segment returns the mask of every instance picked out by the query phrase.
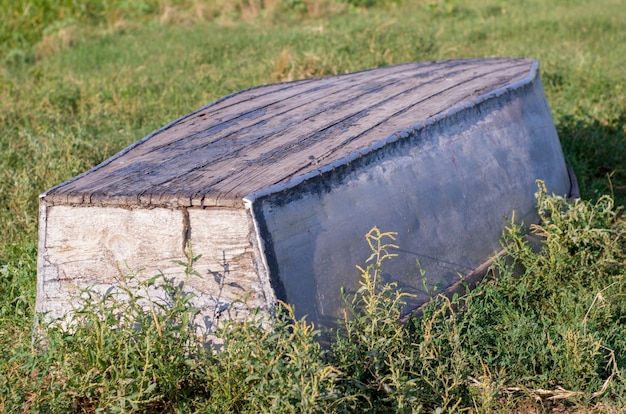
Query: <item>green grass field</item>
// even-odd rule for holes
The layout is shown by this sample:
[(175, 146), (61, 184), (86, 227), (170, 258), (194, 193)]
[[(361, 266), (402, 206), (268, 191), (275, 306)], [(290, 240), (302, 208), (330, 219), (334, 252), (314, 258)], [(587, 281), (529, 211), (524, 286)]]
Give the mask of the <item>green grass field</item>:
[[(0, 385), (0, 412), (88, 412), (103, 411), (168, 412), (340, 411), (457, 412), (540, 412), (555, 409), (618, 413), (625, 406), (626, 332), (626, 257), (620, 206), (626, 205), (626, 11), (623, 0), (532, 0), (521, 2), (498, 0), (231, 0), (62, 0), (17, 0), (0, 2)], [(420, 319), (403, 328), (392, 323), (399, 297), (379, 286), (354, 301), (375, 301), (366, 313), (359, 311), (330, 351), (317, 348), (314, 333), (304, 323), (277, 318), (272, 335), (257, 326), (231, 327), (226, 352), (216, 355), (195, 348), (182, 321), (168, 334), (146, 330), (143, 343), (163, 342), (149, 351), (126, 337), (102, 334), (108, 324), (92, 319), (74, 333), (53, 331), (47, 351), (36, 349), (31, 340), (35, 298), (38, 194), (90, 168), (131, 143), (175, 119), (232, 92), (260, 84), (355, 71), (402, 62), (489, 56), (529, 57), (540, 61), (541, 75), (567, 161), (575, 169), (584, 201), (569, 207), (550, 197), (541, 198), (544, 210), (554, 212), (544, 222), (545, 248), (539, 253), (530, 251), (513, 227), (505, 238), (510, 242), (509, 260), (495, 266), (502, 278), (482, 285), (455, 307), (442, 300)], [(379, 319), (381, 329), (368, 335), (379, 344), (365, 343), (360, 332)], [(521, 277), (512, 276), (511, 263), (524, 269)], [(272, 344), (252, 350), (243, 347), (251, 342)], [(178, 303), (180, 316), (192, 313), (185, 303)], [(107, 314), (102, 308), (89, 308), (92, 314)], [(92, 359), (79, 356), (96, 349)], [(162, 359), (172, 354), (171, 365)], [(106, 367), (121, 366), (115, 373)]]

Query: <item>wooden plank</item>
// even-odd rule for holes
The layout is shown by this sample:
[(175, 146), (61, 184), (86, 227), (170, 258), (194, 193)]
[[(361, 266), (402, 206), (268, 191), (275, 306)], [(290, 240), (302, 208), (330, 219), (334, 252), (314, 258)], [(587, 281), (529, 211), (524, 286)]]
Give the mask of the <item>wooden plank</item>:
[[(295, 96), (301, 96), (310, 102), (315, 92), (331, 89), (337, 91), (338, 77), (328, 77), (317, 81), (311, 86), (312, 81), (299, 81), (284, 85), (279, 84), (250, 89), (223, 99), (203, 110), (179, 120), (167, 130), (167, 134), (158, 134), (143, 142), (141, 148), (133, 153), (134, 164), (132, 172), (138, 173), (145, 178), (154, 173), (153, 166), (142, 172), (142, 154), (146, 154), (150, 163), (154, 158), (153, 152), (174, 145), (177, 149), (170, 152), (169, 158), (164, 154), (158, 155), (165, 162), (187, 157), (186, 166), (191, 165), (193, 154), (199, 154), (201, 149), (210, 146), (217, 146), (217, 154), (221, 153), (218, 140), (233, 134), (233, 124), (238, 124), (251, 119), (258, 124), (276, 113), (257, 121), (259, 114), (265, 112), (267, 108), (285, 101)], [(77, 198), (64, 200), (71, 203), (99, 204), (98, 200), (106, 200), (111, 194), (99, 194), (98, 183), (103, 183), (109, 188), (116, 188), (122, 191), (128, 184), (128, 170), (126, 174), (111, 174), (105, 177), (90, 177), (96, 183), (90, 183), (89, 178), (82, 180), (82, 186), (73, 191), (83, 191), (79, 188), (92, 186), (91, 191), (97, 195), (86, 200)], [(170, 173), (177, 177), (181, 172), (177, 165), (171, 165), (169, 171), (161, 170), (158, 177)], [(182, 154), (182, 148), (187, 141), (193, 141), (191, 151)], [(214, 154), (204, 152), (199, 161), (206, 163)], [(367, 72), (354, 75), (350, 82), (342, 82), (346, 84), (354, 83)], [(155, 200), (156, 203), (173, 204), (166, 195), (162, 200)], [(210, 136), (211, 139), (199, 145), (195, 138), (205, 138)], [(63, 201), (58, 194), (52, 194), (49, 200)], [(392, 68), (384, 74), (392, 77), (398, 69)], [(214, 132), (223, 131), (226, 127), (230, 127), (225, 134), (214, 136)], [(73, 185), (69, 185), (64, 189), (65, 193), (71, 194)], [(127, 165), (127, 160), (112, 161), (122, 166)], [(223, 113), (224, 108), (231, 110), (226, 120)], [(244, 122), (240, 127), (248, 127), (254, 124)], [(193, 129), (187, 128), (188, 125), (201, 125)], [(150, 182), (155, 186), (161, 182)], [(197, 118), (204, 118), (201, 123)], [(146, 202), (150, 203), (150, 196)], [(202, 135), (196, 134), (202, 131)], [(226, 146), (230, 145), (224, 141)]]
[[(274, 162), (271, 169), (267, 167), (267, 162), (256, 163), (244, 171), (235, 172), (220, 183), (220, 189), (224, 197), (237, 196), (237, 191), (246, 184), (250, 185), (250, 181), (258, 177), (266, 185), (275, 184), (298, 174), (306, 174), (347, 155), (368, 147), (382, 137), (386, 137), (414, 125), (416, 119), (426, 119), (444, 111), (460, 102), (476, 90), (475, 77), (464, 81), (454, 78), (454, 80), (445, 80), (435, 88), (420, 87), (419, 91), (425, 98), (407, 107), (405, 99), (385, 100), (384, 103), (366, 100), (364, 110), (320, 131), (316, 132), (310, 143), (306, 143), (306, 131), (299, 139), (299, 128), (295, 129), (285, 142), (277, 151), (276, 158), (285, 158), (293, 152), (298, 151), (290, 162)], [(401, 95), (414, 93), (414, 89), (408, 89)], [(268, 159), (275, 152), (270, 152)], [(254, 191), (254, 187), (248, 191)]]
[(480, 60), (414, 63), (383, 68), (352, 74), (254, 88), (223, 99), (177, 122), (147, 139), (127, 152), (77, 179), (58, 187), (45, 195), (47, 202), (87, 205), (216, 206), (242, 206), (243, 197), (269, 186), (288, 182), (316, 171), (398, 132), (438, 115), (452, 107), (458, 106), (529, 77), (533, 61), (519, 59)]
[[(73, 307), (79, 289), (87, 289), (100, 294), (121, 284), (121, 277), (136, 271), (138, 282), (161, 273), (175, 284), (185, 281), (185, 291), (194, 295), (192, 304), (201, 311), (200, 317), (210, 322), (227, 308), (232, 318), (247, 313), (247, 306), (265, 308), (276, 301), (271, 290), (259, 277), (266, 277), (257, 268), (253, 241), (254, 237), (251, 219), (244, 209), (204, 209), (176, 210), (159, 208), (131, 210), (113, 207), (42, 206), (40, 243), (39, 248), (37, 311), (50, 313), (48, 317), (60, 317)], [(201, 256), (193, 268), (201, 275), (187, 277), (179, 261), (184, 261), (189, 238), (192, 243), (194, 254)], [(164, 297), (158, 289), (151, 292), (154, 297)]]
[(229, 208), (211, 208), (207, 209), (189, 209), (190, 235), (194, 254), (201, 255), (194, 268), (201, 276), (188, 279), (188, 285), (193, 288), (200, 300), (195, 302), (207, 313), (216, 312), (225, 305), (234, 306), (231, 310), (239, 315), (247, 312), (246, 306), (266, 309), (277, 300), (266, 280), (267, 276), (258, 266), (254, 243), (256, 236), (251, 218), (246, 210)]
[(38, 309), (43, 312), (68, 308), (69, 297), (80, 288), (88, 288), (97, 281), (101, 284), (113, 284), (118, 276), (127, 272), (128, 268), (135, 270), (142, 270), (151, 277), (159, 271), (175, 267), (171, 261), (184, 258), (183, 245), (183, 219), (180, 211), (162, 209), (142, 210), (128, 210), (114, 207), (102, 208), (94, 208), (41, 205), (42, 210), (46, 213), (40, 215), (40, 226), (46, 230), (39, 240), (38, 289), (37, 301)]

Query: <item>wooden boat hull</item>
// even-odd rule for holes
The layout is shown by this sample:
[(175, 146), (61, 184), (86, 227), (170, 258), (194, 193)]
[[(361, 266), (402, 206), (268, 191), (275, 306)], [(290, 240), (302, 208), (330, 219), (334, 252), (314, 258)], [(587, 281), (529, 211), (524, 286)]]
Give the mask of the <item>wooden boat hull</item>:
[(416, 261), (420, 262), (429, 286), (444, 289), (459, 281), (500, 249), (499, 239), (508, 217), (528, 224), (537, 221), (534, 196), (537, 179), (544, 180), (550, 192), (569, 196), (572, 186), (535, 62), (523, 59), (477, 59), (473, 60), (413, 63), (351, 74), (254, 88), (226, 97), (163, 128), (90, 171), (41, 195), (37, 310), (63, 315), (78, 287), (105, 290), (115, 285), (120, 263), (139, 270), (148, 277), (159, 271), (175, 279), (185, 277), (172, 261), (182, 259), (188, 241), (202, 258), (196, 264), (202, 278), (190, 278), (187, 284), (209, 330), (220, 314), (240, 317), (248, 312), (237, 300), (247, 295), (250, 305), (267, 310), (279, 299), (295, 305), (297, 315), (329, 328), (344, 308), (339, 287), (356, 290), (360, 274), (354, 265), (361, 264), (371, 255), (363, 236), (373, 227), (398, 233), (399, 256), (388, 263), (383, 277), (416, 296), (406, 306), (407, 313), (428, 299)]

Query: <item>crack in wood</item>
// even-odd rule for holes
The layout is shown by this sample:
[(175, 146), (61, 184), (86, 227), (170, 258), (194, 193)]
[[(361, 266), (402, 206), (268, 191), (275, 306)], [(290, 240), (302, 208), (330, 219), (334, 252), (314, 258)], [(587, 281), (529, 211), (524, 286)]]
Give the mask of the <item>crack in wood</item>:
[(191, 227), (190, 222), (189, 213), (187, 208), (181, 208), (182, 216), (182, 222), (183, 226), (182, 235), (182, 252), (185, 257), (190, 239), (191, 241)]

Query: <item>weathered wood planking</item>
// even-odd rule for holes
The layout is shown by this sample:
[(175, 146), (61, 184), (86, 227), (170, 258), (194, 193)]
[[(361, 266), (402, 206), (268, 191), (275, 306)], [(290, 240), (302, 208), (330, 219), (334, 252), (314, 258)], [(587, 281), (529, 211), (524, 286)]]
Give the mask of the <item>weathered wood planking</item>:
[(317, 171), (402, 130), (481, 95), (495, 91), (507, 84), (523, 80), (528, 74), (530, 61), (514, 61), (502, 59), (489, 62), (475, 61), (400, 65), (354, 74), (258, 87), (235, 94), (180, 120), (142, 141), (93, 170), (89, 174), (49, 192), (47, 200), (53, 203), (68, 203), (85, 205), (216, 206), (241, 206), (244, 197), (277, 183), (283, 182)]
[[(415, 261), (419, 258), (430, 280), (445, 289), (497, 251), (505, 217), (515, 210), (519, 219), (535, 221), (534, 201), (535, 179), (544, 179), (552, 192), (568, 194), (571, 184), (538, 73), (538, 63), (525, 59), (497, 58), (403, 64), (351, 74), (262, 86), (235, 93), (184, 117), (159, 130), (87, 172), (41, 195), (37, 310), (63, 314), (72, 285), (115, 284), (115, 268), (122, 262), (151, 275), (158, 271), (182, 277), (171, 261), (182, 259), (188, 239), (202, 256), (199, 268), (204, 276), (191, 285), (206, 316), (245, 293), (252, 293), (252, 305), (268, 308), (279, 298), (295, 304), (298, 315), (308, 314), (311, 321), (329, 326), (342, 308), (339, 287), (356, 288), (358, 277), (354, 264), (361, 264), (369, 255), (362, 236), (373, 226), (398, 233), (402, 254), (390, 267), (390, 276), (417, 297), (407, 309), (426, 300)], [(216, 286), (215, 270), (228, 269), (229, 286)]]

